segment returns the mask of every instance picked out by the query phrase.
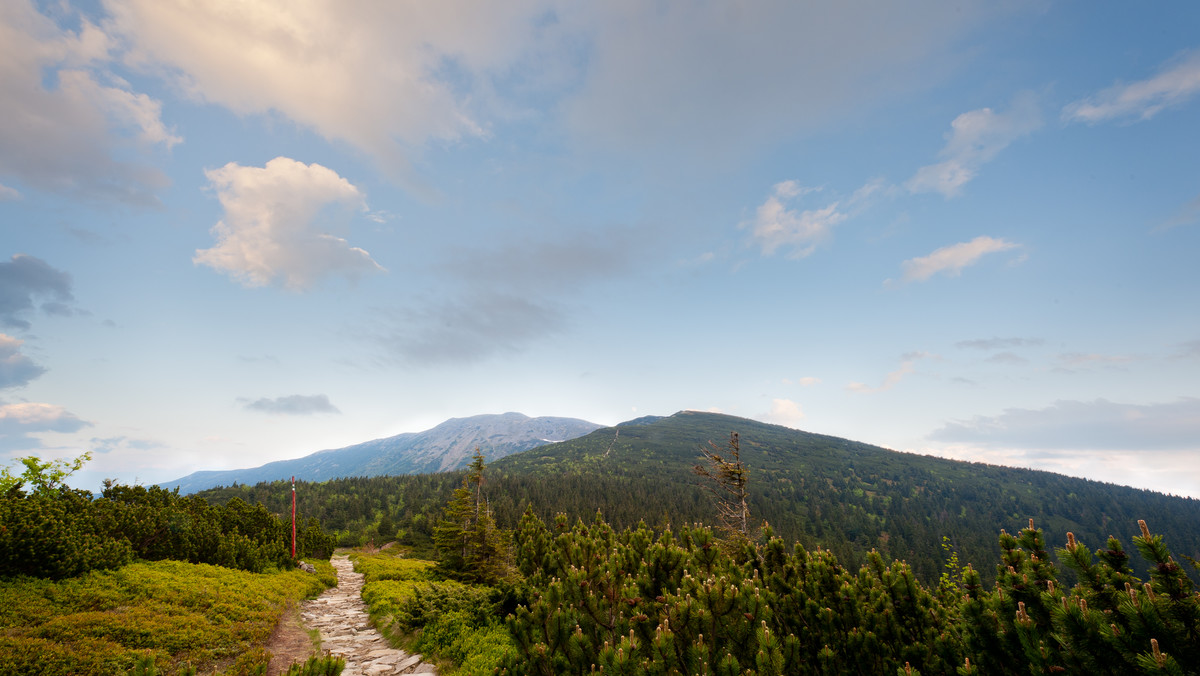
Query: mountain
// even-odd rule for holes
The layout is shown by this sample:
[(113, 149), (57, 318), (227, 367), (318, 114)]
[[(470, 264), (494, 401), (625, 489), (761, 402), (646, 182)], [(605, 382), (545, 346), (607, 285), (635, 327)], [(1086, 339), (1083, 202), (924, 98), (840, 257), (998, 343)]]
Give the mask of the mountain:
[[(831, 549), (843, 564), (855, 570), (872, 548), (888, 559), (906, 559), (923, 580), (935, 583), (948, 556), (944, 543), (991, 581), (999, 558), (997, 535), (1002, 528), (1014, 534), (1033, 520), (1053, 546), (1062, 547), (1069, 531), (1090, 550), (1105, 549), (1109, 534), (1117, 536), (1131, 555), (1134, 572), (1144, 577), (1147, 564), (1135, 553), (1130, 536), (1139, 534), (1137, 519), (1146, 519), (1153, 533), (1162, 535), (1174, 553), (1200, 559), (1200, 501), (1040, 471), (1011, 468), (904, 453), (854, 441), (718, 414), (686, 411), (662, 418), (648, 417), (507, 456), (486, 466), (486, 495), (497, 522), (504, 528), (516, 528), (523, 512), (531, 508), (549, 524), (563, 513), (568, 526), (578, 519), (590, 522), (599, 510), (613, 527), (636, 526), (640, 520), (657, 529), (699, 521), (714, 524), (716, 511), (710, 495), (692, 469), (709, 443), (727, 447), (731, 432), (739, 432), (741, 457), (748, 468), (751, 516), (756, 524), (768, 521), (775, 534), (806, 547)], [(337, 530), (343, 546), (399, 535), (402, 543), (431, 554), (430, 534), (461, 477), (460, 473), (337, 480), (300, 487), (301, 512)], [(235, 496), (283, 514), (289, 506), (290, 488), (282, 482), (204, 492), (207, 499), (221, 503)], [(377, 531), (385, 508), (394, 531), (384, 534)]]
[(222, 471), (199, 471), (177, 480), (158, 484), (170, 490), (178, 486), (181, 493), (188, 494), (213, 487), (274, 481), (291, 477), (314, 482), (343, 477), (377, 476), (445, 472), (466, 466), (477, 446), (490, 462), (514, 453), (546, 444), (574, 438), (600, 428), (597, 424), (575, 418), (545, 417), (531, 418), (519, 413), (512, 412), (496, 415), (483, 415), (450, 419), (429, 430), (417, 433), (405, 433), (337, 449), (323, 450), (298, 459), (277, 461), (254, 468)]

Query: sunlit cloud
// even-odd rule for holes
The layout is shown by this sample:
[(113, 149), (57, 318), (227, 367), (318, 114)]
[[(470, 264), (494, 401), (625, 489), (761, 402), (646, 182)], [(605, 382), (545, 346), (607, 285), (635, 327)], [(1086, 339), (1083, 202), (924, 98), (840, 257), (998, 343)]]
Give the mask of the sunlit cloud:
[(838, 202), (833, 202), (822, 208), (801, 211), (787, 206), (798, 197), (819, 189), (802, 187), (794, 181), (785, 181), (775, 185), (771, 194), (764, 203), (757, 208), (755, 217), (750, 224), (752, 236), (761, 247), (764, 255), (771, 255), (781, 248), (789, 248), (791, 257), (798, 258), (810, 255), (819, 243), (828, 238), (833, 227), (846, 219), (846, 215), (838, 211)]
[(46, 403), (25, 402), (0, 405), (0, 451), (40, 449), (43, 445), (41, 440), (30, 435), (49, 432), (71, 433), (92, 425), (60, 406)]
[(949, 276), (957, 276), (967, 267), (976, 263), (985, 255), (1017, 248), (1020, 245), (1001, 239), (997, 239), (986, 236), (980, 236), (968, 242), (959, 243), (938, 249), (926, 256), (906, 260), (902, 264), (903, 273), (902, 282), (924, 281), (939, 273), (943, 273)]
[(315, 163), (308, 165), (286, 157), (277, 157), (260, 168), (230, 163), (221, 168), (204, 172), (224, 208), (224, 217), (211, 231), (218, 241), (214, 247), (197, 251), (193, 261), (226, 273), (245, 286), (252, 287), (275, 283), (291, 290), (305, 291), (327, 276), (338, 275), (354, 279), (361, 275), (384, 270), (365, 250), (351, 246), (343, 239), (328, 232), (354, 212), (365, 209), (365, 200), (357, 188), (332, 170)]
[(948, 198), (958, 196), (965, 185), (975, 177), (982, 166), (1015, 141), (1038, 129), (1042, 124), (1041, 115), (1036, 101), (1032, 95), (1018, 96), (1007, 113), (999, 113), (990, 108), (984, 108), (961, 114), (951, 122), (951, 130), (946, 135), (947, 143), (940, 153), (941, 162), (922, 167), (904, 184), (911, 193), (937, 192)]
[(1167, 108), (1182, 105), (1200, 92), (1200, 49), (1183, 53), (1163, 67), (1160, 73), (1148, 79), (1126, 84), (1115, 85), (1092, 96), (1069, 104), (1063, 109), (1062, 116), (1064, 120), (1094, 124), (1115, 119), (1148, 120)]
[[(146, 161), (145, 151), (155, 146), (169, 148), (182, 140), (162, 120), (161, 102), (131, 89), (129, 84), (109, 72), (116, 43), (105, 27), (98, 26), (63, 5), (58, 11), (79, 22), (78, 30), (63, 29), (25, 0), (0, 3), (0, 111), (0, 176), (11, 177), (32, 188), (92, 200), (113, 200), (141, 204), (157, 204), (156, 191), (168, 184), (165, 175)], [(2, 197), (12, 200), (17, 190), (7, 186)]]

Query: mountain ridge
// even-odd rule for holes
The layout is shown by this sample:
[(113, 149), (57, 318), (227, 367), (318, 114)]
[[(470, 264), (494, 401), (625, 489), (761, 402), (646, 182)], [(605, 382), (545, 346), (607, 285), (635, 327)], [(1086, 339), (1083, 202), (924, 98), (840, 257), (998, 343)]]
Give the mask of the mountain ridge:
[(465, 466), (477, 446), (488, 462), (545, 444), (568, 440), (602, 427), (598, 424), (575, 418), (544, 416), (533, 418), (517, 412), (501, 414), (487, 414), (449, 419), (432, 428), (419, 432), (409, 432), (339, 448), (317, 451), (299, 458), (280, 460), (255, 467), (229, 470), (203, 470), (157, 485), (170, 489), (179, 488), (181, 493), (186, 494), (220, 486), (279, 480), (293, 476), (306, 481), (323, 481), (336, 478), (359, 476), (380, 476), (450, 471)]

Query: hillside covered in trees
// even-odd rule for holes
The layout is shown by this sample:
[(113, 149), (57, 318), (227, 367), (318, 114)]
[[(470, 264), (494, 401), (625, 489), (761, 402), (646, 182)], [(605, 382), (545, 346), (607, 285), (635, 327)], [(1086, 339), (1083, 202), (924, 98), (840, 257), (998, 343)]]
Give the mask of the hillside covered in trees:
[[(754, 520), (768, 522), (776, 535), (809, 548), (830, 550), (847, 566), (858, 567), (873, 548), (885, 559), (907, 560), (920, 580), (936, 581), (947, 556), (943, 537), (963, 563), (976, 562), (985, 580), (991, 582), (997, 529), (1019, 530), (1031, 517), (1049, 533), (1073, 532), (1082, 542), (1103, 543), (1111, 534), (1127, 539), (1136, 520), (1148, 517), (1177, 553), (1200, 559), (1200, 501), (1038, 471), (1008, 468), (901, 453), (874, 446), (718, 414), (683, 412), (669, 417), (642, 419), (504, 458), (488, 467), (487, 497), (498, 525), (514, 529), (528, 507), (547, 522), (560, 513), (589, 522), (598, 510), (614, 528), (634, 527), (642, 520), (654, 529), (715, 520), (712, 502), (691, 470), (709, 443), (723, 444), (733, 430), (740, 434), (742, 458), (748, 467), (750, 508)], [(421, 552), (432, 553), (432, 535), (442, 508), (462, 481), (462, 472), (449, 474), (341, 479), (298, 486), (301, 514), (315, 517), (346, 545), (397, 539)], [(277, 482), (208, 490), (199, 495), (218, 503), (237, 497), (251, 504), (259, 501), (280, 514), (290, 505), (290, 485)]]

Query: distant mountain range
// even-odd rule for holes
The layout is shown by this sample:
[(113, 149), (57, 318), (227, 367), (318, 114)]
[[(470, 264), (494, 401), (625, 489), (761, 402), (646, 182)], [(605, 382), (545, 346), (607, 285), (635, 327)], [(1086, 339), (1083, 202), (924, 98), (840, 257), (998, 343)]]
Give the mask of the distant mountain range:
[(581, 419), (557, 417), (531, 418), (520, 413), (510, 413), (454, 418), (423, 432), (401, 434), (337, 449), (319, 451), (298, 459), (278, 461), (253, 468), (221, 471), (200, 471), (159, 485), (170, 490), (179, 487), (181, 493), (188, 494), (219, 486), (275, 481), (293, 476), (300, 480), (316, 482), (337, 478), (400, 475), (450, 471), (466, 466), (478, 446), (489, 462), (519, 452), (550, 443), (568, 440), (590, 433), (602, 426)]

